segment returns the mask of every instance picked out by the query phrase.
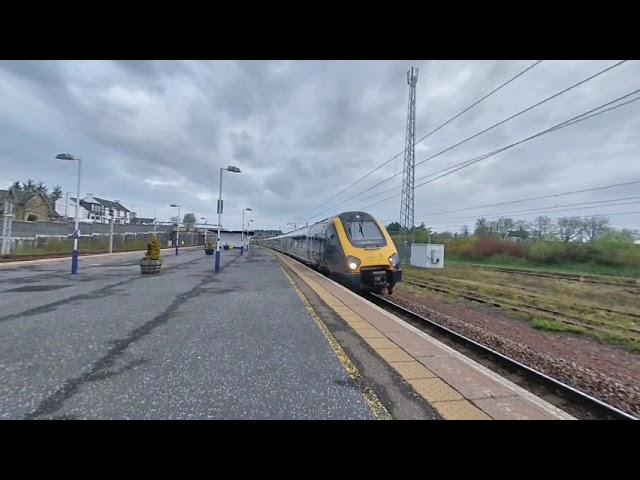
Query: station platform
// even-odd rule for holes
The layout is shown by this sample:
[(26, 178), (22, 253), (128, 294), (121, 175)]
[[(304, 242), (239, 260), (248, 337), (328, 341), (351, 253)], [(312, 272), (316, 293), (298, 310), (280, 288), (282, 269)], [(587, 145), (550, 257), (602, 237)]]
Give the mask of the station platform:
[(182, 250), (178, 257), (164, 250), (162, 271), (156, 275), (140, 275), (139, 252), (83, 259), (78, 275), (70, 275), (68, 259), (8, 265), (0, 270), (0, 398), (0, 419), (361, 419), (570, 419), (570, 416), (461, 355), (316, 272), (283, 255), (254, 245), (248, 252), (224, 251), (221, 272), (214, 273), (214, 256), (205, 256), (203, 249)]
[[(495, 373), (342, 286), (291, 258), (277, 252), (270, 251), (281, 263), (294, 287), (304, 285), (319, 297), (319, 301), (328, 306), (332, 313), (343, 321), (346, 327), (354, 331), (369, 348), (383, 360), (433, 408), (443, 420), (569, 420), (575, 418)], [(312, 310), (307, 299), (298, 289), (303, 302)]]

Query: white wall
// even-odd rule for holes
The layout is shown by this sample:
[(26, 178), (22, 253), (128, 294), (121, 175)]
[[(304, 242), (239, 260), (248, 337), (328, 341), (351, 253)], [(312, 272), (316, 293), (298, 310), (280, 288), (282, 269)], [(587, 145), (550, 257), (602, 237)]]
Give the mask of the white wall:
[(231, 233), (222, 231), (220, 236), (221, 242), (221, 246), (227, 244), (236, 248), (240, 248), (241, 244), (241, 233)]

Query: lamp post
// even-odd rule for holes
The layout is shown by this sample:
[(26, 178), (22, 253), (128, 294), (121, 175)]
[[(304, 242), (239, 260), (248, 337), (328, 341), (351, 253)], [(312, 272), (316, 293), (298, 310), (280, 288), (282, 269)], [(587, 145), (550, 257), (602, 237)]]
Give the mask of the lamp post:
[(253, 218), (247, 221), (247, 250), (249, 247), (249, 243), (250, 239), (249, 234), (250, 227), (250, 223), (254, 222)]
[(218, 220), (217, 243), (215, 258), (215, 271), (217, 274), (220, 270), (220, 262), (221, 250), (220, 252), (221, 244), (220, 240), (221, 228), (221, 217), (223, 212), (222, 191), (222, 175), (224, 170), (226, 170), (235, 173), (241, 173), (241, 171), (238, 167), (232, 166), (228, 166), (227, 168), (221, 167), (220, 170), (220, 176), (219, 197), (217, 206)]
[(252, 209), (250, 208), (244, 208), (242, 212), (242, 225), (241, 242), (244, 247), (245, 242), (244, 237), (244, 227), (245, 229), (244, 222), (244, 214), (245, 210), (248, 211), (252, 211)]
[(207, 233), (208, 229), (207, 226), (208, 222), (206, 218), (204, 217), (199, 218), (202, 220), (204, 220), (205, 226), (205, 230), (204, 241), (205, 247), (206, 249), (207, 239)]
[(58, 154), (55, 158), (60, 160), (73, 161), (78, 161), (77, 191), (74, 234), (74, 245), (72, 255), (72, 265), (71, 274), (77, 274), (78, 268), (78, 239), (80, 235), (79, 228), (79, 218), (80, 196), (81, 161), (81, 158), (77, 158), (70, 154), (64, 153)]
[(179, 235), (180, 215), (180, 206), (175, 204), (171, 204), (170, 207), (177, 208), (178, 208), (178, 218), (176, 224), (176, 248), (175, 253), (176, 257), (178, 255), (179, 241)]

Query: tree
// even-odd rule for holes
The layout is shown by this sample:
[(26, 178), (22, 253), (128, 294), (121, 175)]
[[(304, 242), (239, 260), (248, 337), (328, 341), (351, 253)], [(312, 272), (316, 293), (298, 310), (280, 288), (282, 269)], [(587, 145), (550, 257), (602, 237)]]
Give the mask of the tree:
[(20, 182), (19, 181), (15, 181), (11, 186), (11, 189), (16, 190), (22, 190), (22, 186)]
[(538, 216), (532, 223), (532, 233), (536, 238), (541, 239), (547, 235), (551, 233), (552, 221), (548, 216)]
[(35, 184), (33, 180), (32, 179), (28, 179), (26, 183), (23, 182), (23, 190), (28, 191), (34, 191), (35, 189)]
[(183, 220), (183, 225), (190, 227), (194, 226), (196, 222), (196, 217), (194, 213), (188, 213), (184, 215)]
[(508, 236), (513, 237), (520, 238), (518, 239), (524, 240), (529, 237), (529, 223), (525, 220), (519, 220), (515, 222), (515, 230), (509, 231)]
[(35, 191), (42, 193), (45, 196), (47, 196), (48, 192), (48, 188), (45, 186), (43, 182), (39, 182), (35, 188)]
[(56, 185), (57, 186), (54, 186), (50, 194), (49, 195), (49, 199), (51, 203), (55, 205), (55, 204), (58, 200), (62, 198), (63, 194), (62, 190), (60, 186)]
[(474, 232), (474, 236), (479, 237), (488, 237), (490, 234), (490, 227), (486, 219), (484, 218), (480, 218), (476, 220), (476, 223)]
[(502, 239), (505, 239), (508, 235), (510, 231), (514, 230), (515, 226), (515, 223), (512, 218), (506, 217), (500, 217), (496, 223), (496, 230), (500, 235)]
[(581, 231), (586, 237), (588, 241), (592, 241), (612, 230), (609, 226), (610, 221), (609, 218), (600, 216), (592, 216), (594, 217), (589, 217), (582, 220), (582, 226)]
[(579, 236), (582, 231), (583, 223), (580, 217), (575, 216), (571, 217), (563, 217), (558, 219), (556, 223), (557, 230), (557, 234), (564, 243), (568, 243), (570, 240), (574, 239)]
[(179, 220), (179, 217), (177, 216), (172, 216), (170, 219), (170, 220), (172, 223), (177, 225)]
[(469, 228), (467, 225), (463, 225), (461, 228), (462, 233), (462, 237), (464, 238), (468, 238), (470, 234), (469, 232)]
[(399, 222), (391, 222), (387, 227), (388, 232), (399, 232), (401, 228), (401, 226)]
[(604, 234), (596, 239), (595, 245), (612, 246), (634, 246), (634, 242), (638, 235), (637, 231), (633, 231), (628, 229), (624, 229), (620, 231), (612, 230)]

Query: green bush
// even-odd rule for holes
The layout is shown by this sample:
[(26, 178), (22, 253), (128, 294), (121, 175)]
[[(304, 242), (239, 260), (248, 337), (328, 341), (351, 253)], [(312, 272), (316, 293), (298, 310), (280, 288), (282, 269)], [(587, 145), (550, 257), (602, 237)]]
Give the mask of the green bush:
[(150, 260), (158, 260), (160, 257), (160, 244), (156, 236), (157, 235), (153, 235), (150, 241), (147, 246), (147, 251), (145, 255), (145, 259)]
[(536, 262), (545, 263), (558, 263), (558, 250), (557, 246), (560, 245), (556, 242), (552, 242), (541, 241), (530, 244), (527, 253), (528, 258)]
[(457, 257), (472, 258), (471, 253), (477, 239), (472, 237), (465, 238), (452, 240), (446, 243), (445, 251), (447, 255)]

